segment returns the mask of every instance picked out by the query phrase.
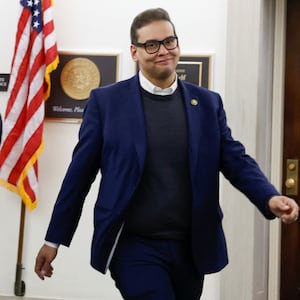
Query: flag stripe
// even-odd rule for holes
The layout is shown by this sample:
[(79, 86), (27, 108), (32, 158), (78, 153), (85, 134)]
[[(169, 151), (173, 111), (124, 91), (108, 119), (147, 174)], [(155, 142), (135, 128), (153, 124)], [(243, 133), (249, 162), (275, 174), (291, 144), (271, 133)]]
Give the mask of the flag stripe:
[[(18, 70), (18, 66), (15, 61), (17, 59), (22, 57), (19, 52), (18, 49), (21, 43), (20, 42), (22, 38), (23, 37), (24, 39), (22, 44), (29, 43), (30, 40), (28, 38), (24, 38), (23, 36), (25, 31), (26, 32), (30, 32), (31, 25), (29, 21), (31, 17), (31, 15), (30, 11), (26, 10), (22, 10), (20, 16), (16, 38), (15, 49), (13, 58), (12, 63), (12, 75), (18, 74)], [(14, 84), (10, 85), (14, 87)], [(17, 71), (17, 72), (13, 72), (16, 71)]]
[(24, 147), (24, 150), (22, 154), (19, 158), (17, 162), (14, 167), (13, 172), (11, 172), (9, 179), (10, 182), (17, 182), (18, 178), (17, 175), (19, 175), (26, 166), (26, 162), (28, 162), (30, 158), (34, 155), (36, 149), (40, 144), (42, 142), (35, 139), (35, 134), (41, 134), (42, 130), (42, 125), (35, 130), (35, 131)]

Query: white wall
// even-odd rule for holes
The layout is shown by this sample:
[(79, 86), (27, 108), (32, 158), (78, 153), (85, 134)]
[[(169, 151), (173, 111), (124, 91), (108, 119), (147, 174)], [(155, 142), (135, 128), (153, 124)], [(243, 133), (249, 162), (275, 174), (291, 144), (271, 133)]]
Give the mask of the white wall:
[[(274, 31), (274, 0), (254, 0), (250, 1), (228, 0), (228, 6), (226, 70), (226, 90), (225, 94), (228, 117), (230, 125), (233, 129), (234, 136), (242, 141), (246, 146), (248, 153), (254, 156), (267, 176), (270, 177), (270, 161), (272, 152), (277, 149), (271, 149), (271, 132), (273, 69)], [(231, 187), (228, 183), (224, 182), (222, 190), (224, 214), (224, 225), (227, 238), (230, 264), (221, 274), (221, 288), (222, 300), (275, 300), (275, 298), (268, 298), (268, 246), (269, 224), (255, 208), (248, 201), (244, 201), (245, 197)]]
[[(117, 52), (121, 54), (119, 80), (124, 79), (134, 74), (134, 67), (129, 54), (129, 27), (134, 16), (141, 11), (150, 7), (162, 7), (168, 10), (175, 24), (180, 39), (182, 54), (214, 53), (213, 80), (213, 88), (223, 94), (225, 87), (225, 70), (227, 7), (227, 0), (189, 0), (183, 1), (161, 0), (152, 0), (150, 6), (146, 1), (134, 0), (128, 1), (78, 0), (67, 1), (55, 0), (55, 22), (58, 46), (60, 50), (104, 53)], [(52, 279), (41, 281), (36, 277), (33, 271), (36, 255), (42, 243), (54, 202), (70, 158), (73, 147), (76, 142), (79, 125), (74, 124), (46, 122), (44, 131), (45, 149), (40, 160), (40, 200), (37, 208), (26, 216), (23, 262), (24, 267), (23, 278), (26, 284), (26, 296), (38, 296), (50, 298), (69, 299), (99, 299), (114, 300), (121, 299), (109, 276), (102, 276), (89, 266), (89, 252), (92, 229), (92, 210), (99, 178), (88, 195), (83, 215), (70, 249), (61, 247), (54, 265), (55, 273)], [(0, 295), (13, 295), (14, 291), (15, 270), (18, 238), (20, 206), (20, 200), (18, 196), (2, 188), (0, 188)], [(7, 1), (1, 8), (0, 19), (0, 73), (9, 73), (11, 60), (13, 52), (19, 1)], [(206, 279), (203, 300), (220, 300), (219, 274), (210, 276)], [(0, 112), (4, 114), (8, 93), (0, 92)]]

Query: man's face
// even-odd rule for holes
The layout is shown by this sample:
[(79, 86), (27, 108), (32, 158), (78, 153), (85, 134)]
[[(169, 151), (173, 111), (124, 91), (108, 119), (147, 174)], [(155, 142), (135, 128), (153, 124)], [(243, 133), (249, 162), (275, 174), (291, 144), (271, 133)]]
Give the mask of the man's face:
[[(131, 53), (133, 60), (139, 63), (139, 67), (146, 78), (154, 84), (163, 88), (169, 86), (174, 81), (175, 77), (175, 69), (179, 60), (180, 52), (179, 46), (172, 50), (168, 50), (161, 44), (158, 52), (151, 54), (147, 53), (144, 47), (138, 47), (131, 44)], [(138, 42), (143, 43), (153, 40), (161, 41), (167, 38), (175, 35), (173, 28), (171, 23), (167, 21), (162, 20), (160, 21), (155, 21), (137, 30)]]

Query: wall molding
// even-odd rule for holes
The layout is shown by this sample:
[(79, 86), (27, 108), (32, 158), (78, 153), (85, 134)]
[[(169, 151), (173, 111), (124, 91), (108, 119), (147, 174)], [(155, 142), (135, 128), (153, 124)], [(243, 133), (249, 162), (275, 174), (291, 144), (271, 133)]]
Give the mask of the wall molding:
[[(283, 117), (284, 95), (284, 80), (285, 58), (285, 44), (286, 10), (286, 0), (276, 0), (275, 17), (275, 29), (274, 52), (273, 92), (273, 102), (272, 125), (272, 143), (271, 166), (271, 179), (280, 191), (281, 189), (282, 175), (282, 151), (283, 129)], [(280, 296), (280, 265), (281, 229), (281, 222), (277, 220), (272, 222), (271, 221), (269, 237), (269, 272), (268, 295), (268, 300), (279, 300)]]

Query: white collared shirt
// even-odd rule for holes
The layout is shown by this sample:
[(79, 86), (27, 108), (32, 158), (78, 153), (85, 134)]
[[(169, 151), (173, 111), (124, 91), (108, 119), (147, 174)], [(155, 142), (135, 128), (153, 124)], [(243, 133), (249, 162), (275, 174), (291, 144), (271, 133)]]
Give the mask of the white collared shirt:
[(158, 95), (162, 95), (162, 96), (166, 95), (170, 95), (174, 93), (174, 92), (177, 88), (178, 84), (177, 79), (177, 74), (175, 80), (171, 86), (163, 89), (154, 85), (143, 75), (141, 71), (139, 71), (139, 78), (141, 86), (144, 89), (152, 94)]

